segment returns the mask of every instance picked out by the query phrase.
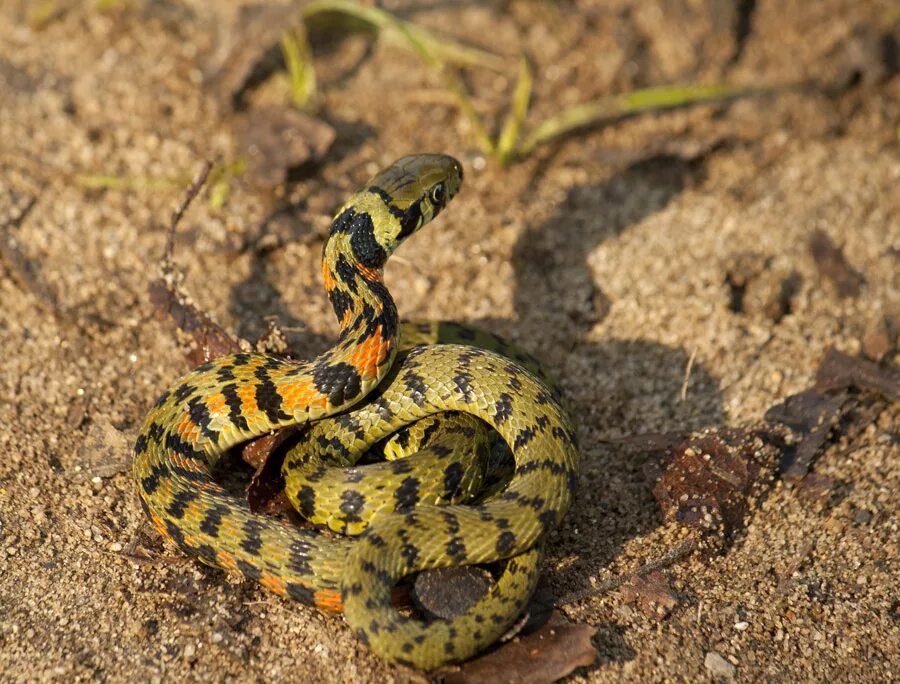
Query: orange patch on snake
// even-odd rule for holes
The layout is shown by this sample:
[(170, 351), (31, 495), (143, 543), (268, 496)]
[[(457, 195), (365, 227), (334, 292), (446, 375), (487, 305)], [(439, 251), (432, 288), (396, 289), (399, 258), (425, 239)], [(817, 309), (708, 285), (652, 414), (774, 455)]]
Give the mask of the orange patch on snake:
[(286, 595), (285, 581), (283, 578), (275, 576), (268, 576), (260, 579), (259, 581), (264, 587), (277, 594), (284, 596)]
[(257, 413), (259, 409), (256, 400), (256, 387), (252, 384), (245, 384), (240, 386), (236, 389), (236, 393), (241, 401), (241, 406), (243, 414), (248, 416)]
[(315, 387), (311, 380), (307, 379), (300, 381), (281, 385), (278, 390), (283, 402), (282, 409), (289, 413), (294, 414), (310, 407), (325, 409), (327, 406), (327, 397), (323, 396)]
[(237, 571), (237, 564), (233, 555), (225, 551), (218, 551), (216, 554), (216, 563), (225, 570)]
[(224, 395), (220, 392), (210, 396), (205, 399), (206, 406), (210, 413), (214, 415), (219, 413), (226, 408), (226, 400)]
[(314, 603), (317, 608), (323, 611), (338, 613), (343, 612), (343, 605), (340, 592), (335, 590), (322, 589), (314, 592)]
[(382, 329), (380, 325), (373, 335), (359, 344), (347, 358), (347, 361), (354, 366), (362, 378), (367, 379), (372, 378), (376, 376), (378, 367), (385, 356), (385, 351), (389, 344), (382, 338), (381, 333)]

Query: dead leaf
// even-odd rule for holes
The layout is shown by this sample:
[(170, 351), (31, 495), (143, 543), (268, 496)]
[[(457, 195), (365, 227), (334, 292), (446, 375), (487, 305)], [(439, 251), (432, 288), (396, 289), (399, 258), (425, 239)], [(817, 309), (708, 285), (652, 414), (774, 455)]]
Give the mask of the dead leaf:
[(645, 472), (656, 481), (652, 491), (665, 517), (699, 529), (728, 535), (740, 528), (749, 509), (748, 499), (757, 487), (769, 474), (767, 459), (769, 447), (755, 434), (737, 428), (722, 428), (691, 436), (677, 445), (669, 449), (659, 465), (651, 464)]
[(786, 480), (796, 481), (806, 476), (818, 452), (825, 442), (849, 395), (845, 391), (833, 396), (826, 395), (816, 389), (810, 389), (798, 394), (787, 397), (783, 402), (772, 407), (764, 414), (768, 422), (779, 422), (804, 435), (796, 447), (788, 446), (783, 450), (779, 465), (780, 472)]
[(319, 163), (330, 148), (336, 136), (335, 130), (329, 124), (288, 106), (268, 105), (251, 110), (237, 120), (234, 127), (242, 157), (247, 161), (247, 176), (250, 181), (261, 187), (272, 187), (286, 182), (289, 172), (308, 168)]
[(566, 676), (578, 668), (590, 665), (595, 661), (597, 653), (592, 641), (596, 628), (590, 625), (569, 623), (561, 613), (554, 611), (549, 621), (537, 631), (527, 635), (519, 636), (488, 653), (459, 666), (444, 668), (435, 673), (437, 680), (449, 684), (481, 684), (493, 683), (516, 684), (550, 684)]
[(822, 504), (826, 504), (832, 499), (837, 483), (835, 479), (819, 473), (813, 472), (809, 472), (797, 485), (797, 492), (800, 497), (810, 501)]
[(180, 287), (180, 278), (167, 278), (163, 277), (151, 282), (149, 286), (149, 298), (160, 317), (170, 316), (177, 328), (190, 337), (190, 348), (186, 356), (191, 366), (201, 365), (215, 358), (239, 351), (241, 347), (238, 341), (196, 306), (191, 298)]
[(117, 429), (107, 420), (101, 418), (91, 424), (80, 450), (82, 470), (74, 474), (74, 480), (84, 480), (96, 477), (106, 478), (129, 471), (131, 466), (130, 454), (136, 434), (126, 433)]
[(241, 448), (241, 458), (256, 469), (247, 488), (246, 496), (249, 507), (255, 513), (261, 512), (275, 514), (293, 509), (284, 491), (285, 483), (281, 468), (286, 453), (294, 444), (292, 438), (299, 432), (300, 428), (293, 426), (265, 435), (249, 442)]
[(678, 599), (671, 589), (666, 575), (658, 570), (644, 575), (635, 574), (622, 586), (620, 593), (626, 601), (638, 603), (641, 609), (646, 615), (660, 619), (667, 617), (678, 604)]
[(816, 230), (809, 239), (809, 250), (821, 274), (832, 281), (839, 298), (846, 298), (858, 296), (865, 281), (863, 277), (850, 266), (841, 248), (835, 245), (827, 234), (821, 230)]
[(900, 373), (897, 369), (881, 366), (862, 358), (847, 355), (830, 347), (817, 370), (815, 387), (818, 391), (823, 392), (852, 388), (863, 391), (870, 391), (881, 395), (892, 402), (900, 399)]
[(785, 446), (779, 467), (784, 478), (795, 482), (807, 476), (815, 458), (840, 419), (845, 419), (842, 427), (845, 434), (858, 433), (876, 419), (881, 410), (881, 404), (866, 405), (855, 398), (853, 391), (874, 393), (892, 401), (900, 399), (900, 373), (896, 369), (883, 367), (863, 358), (853, 357), (831, 348), (826, 353), (817, 370), (814, 387), (788, 397), (782, 402), (771, 407), (765, 414), (765, 419), (771, 423), (781, 423), (802, 435), (797, 447)]

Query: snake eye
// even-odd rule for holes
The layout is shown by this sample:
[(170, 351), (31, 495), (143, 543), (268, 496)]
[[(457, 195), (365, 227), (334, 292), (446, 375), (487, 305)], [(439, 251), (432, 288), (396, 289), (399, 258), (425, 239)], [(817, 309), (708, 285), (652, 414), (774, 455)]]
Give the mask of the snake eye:
[(442, 207), (445, 201), (445, 187), (443, 183), (439, 183), (434, 186), (431, 192), (431, 199), (434, 206), (438, 207)]

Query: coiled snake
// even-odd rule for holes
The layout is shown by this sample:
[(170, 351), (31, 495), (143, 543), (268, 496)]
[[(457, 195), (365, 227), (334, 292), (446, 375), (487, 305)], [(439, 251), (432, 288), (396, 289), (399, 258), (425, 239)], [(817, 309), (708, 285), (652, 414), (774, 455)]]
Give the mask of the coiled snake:
[[(277, 593), (328, 611), (341, 611), (360, 639), (387, 660), (424, 669), (467, 658), (497, 640), (519, 616), (535, 585), (543, 535), (559, 523), (569, 506), (578, 463), (573, 427), (551, 389), (512, 359), (474, 346), (478, 336), (462, 327), (400, 324), (395, 304), (383, 283), (384, 262), (403, 240), (434, 218), (459, 189), (463, 170), (455, 159), (440, 154), (405, 157), (381, 172), (339, 210), (324, 246), (323, 280), (342, 331), (336, 345), (309, 362), (256, 353), (233, 353), (192, 370), (163, 393), (147, 416), (134, 447), (133, 472), (143, 507), (159, 532), (187, 553), (208, 564), (243, 574)], [(230, 447), (273, 430), (296, 424), (309, 426), (283, 466), (289, 496), (301, 513), (345, 532), (360, 533), (374, 514), (369, 527), (357, 539), (333, 539), (248, 510), (248, 504), (214, 482), (209, 470)], [(391, 602), (394, 585), (406, 575), (429, 568), (496, 561), (510, 559), (489, 592), (461, 616), (427, 623), (400, 614)], [(470, 445), (483, 443), (485, 423), (496, 431), (512, 452), (516, 468), (507, 486), (475, 503), (460, 504), (480, 483), (479, 450)], [(396, 457), (413, 442), (420, 453), (390, 462), (335, 471), (329, 464), (351, 465), (377, 442), (400, 430), (387, 444)], [(465, 344), (427, 344), (450, 338)]]

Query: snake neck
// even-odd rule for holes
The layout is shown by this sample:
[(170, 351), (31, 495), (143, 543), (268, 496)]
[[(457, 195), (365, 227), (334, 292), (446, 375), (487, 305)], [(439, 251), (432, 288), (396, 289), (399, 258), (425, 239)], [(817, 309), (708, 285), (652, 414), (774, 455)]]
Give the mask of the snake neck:
[(345, 361), (354, 366), (364, 382), (379, 380), (393, 359), (397, 349), (399, 317), (395, 303), (384, 284), (383, 267), (387, 254), (379, 247), (380, 253), (362, 255), (351, 234), (333, 229), (324, 249), (323, 260), (323, 279), (328, 296), (340, 326), (339, 344), (334, 348), (335, 361)]

